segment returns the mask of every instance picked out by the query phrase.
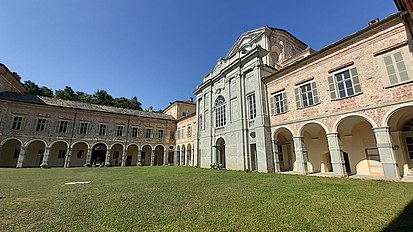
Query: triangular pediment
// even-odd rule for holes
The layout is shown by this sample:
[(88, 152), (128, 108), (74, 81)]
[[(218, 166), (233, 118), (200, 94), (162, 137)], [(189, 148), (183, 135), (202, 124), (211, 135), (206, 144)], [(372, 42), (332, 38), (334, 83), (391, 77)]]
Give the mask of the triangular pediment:
[(252, 48), (253, 45), (257, 40), (265, 31), (265, 28), (267, 27), (263, 27), (256, 29), (243, 33), (232, 47), (226, 56), (227, 59), (237, 53), (240, 47), (241, 48), (249, 50), (248, 48)]

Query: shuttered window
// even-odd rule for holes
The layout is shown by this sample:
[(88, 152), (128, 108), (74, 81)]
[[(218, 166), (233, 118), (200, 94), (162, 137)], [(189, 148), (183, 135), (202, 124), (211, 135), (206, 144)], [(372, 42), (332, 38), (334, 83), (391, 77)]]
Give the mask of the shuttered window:
[(319, 99), (316, 85), (315, 81), (310, 83), (304, 84), (299, 86), (295, 88), (295, 94), (297, 110), (298, 109), (309, 107), (315, 105), (319, 103)]
[(272, 97), (271, 97), (270, 101), (271, 115), (276, 115), (284, 113), (288, 111), (288, 107), (287, 103), (286, 92), (283, 92), (276, 94)]
[(383, 58), (386, 68), (390, 84), (396, 84), (402, 82), (404, 82), (410, 80), (404, 61), (403, 57), (401, 52), (396, 52), (396, 53), (389, 55), (383, 57)]
[(330, 96), (332, 100), (350, 97), (358, 94), (362, 92), (359, 77), (358, 72), (356, 68), (351, 68), (353, 69), (346, 70), (339, 73), (334, 74), (334, 76), (329, 76), (328, 79), (329, 86)]

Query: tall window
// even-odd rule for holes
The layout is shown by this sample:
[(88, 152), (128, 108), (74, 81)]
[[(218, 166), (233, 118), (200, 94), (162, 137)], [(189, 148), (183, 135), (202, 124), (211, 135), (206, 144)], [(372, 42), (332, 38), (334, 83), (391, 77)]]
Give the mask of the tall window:
[(46, 119), (40, 118), (38, 119), (37, 120), (36, 131), (44, 131), (46, 126)]
[(58, 132), (61, 133), (66, 133), (68, 128), (68, 124), (69, 122), (65, 120), (61, 120), (59, 123), (59, 125)]
[(148, 128), (146, 129), (145, 138), (151, 138), (152, 130), (153, 129)]
[(349, 97), (356, 95), (360, 93), (361, 93), (361, 87), (357, 70), (356, 68), (351, 68), (353, 69), (346, 70), (329, 77), (328, 79), (330, 94), (332, 100)]
[(296, 101), (297, 109), (308, 107), (319, 103), (318, 93), (317, 92), (316, 84), (315, 82), (311, 82), (311, 83), (302, 84), (295, 89)]
[(274, 95), (270, 100), (271, 115), (275, 115), (284, 113), (288, 111), (288, 107), (287, 102), (286, 92), (282, 92)]
[(19, 116), (14, 116), (12, 125), (12, 129), (15, 130), (20, 130), (22, 125), (23, 117)]
[(118, 125), (117, 128), (116, 132), (116, 136), (123, 136), (124, 126), (120, 125)]
[(104, 136), (102, 135), (106, 135), (107, 127), (107, 125), (105, 124), (99, 124), (99, 135)]
[(87, 132), (88, 127), (88, 123), (86, 122), (82, 122), (81, 121), (80, 126), (79, 134), (86, 134)]
[(159, 139), (163, 139), (164, 135), (164, 131), (162, 130), (158, 130), (158, 137)]
[(199, 130), (200, 130), (204, 129), (202, 128), (203, 124), (203, 118), (201, 113), (199, 116)]
[(256, 118), (256, 105), (255, 94), (251, 94), (247, 96), (248, 107), (249, 113), (249, 118), (252, 119)]
[(134, 127), (132, 129), (132, 137), (138, 137), (138, 128)]
[(224, 98), (221, 94), (221, 96), (218, 96), (215, 102), (216, 121), (216, 127), (223, 127), (225, 124), (226, 126), (226, 112), (225, 103), (226, 103)]
[(177, 131), (177, 139), (181, 139), (181, 131), (179, 128)]
[(189, 125), (187, 128), (187, 137), (191, 137), (192, 135), (192, 127)]
[(170, 131), (170, 139), (175, 139), (175, 131)]
[(383, 57), (387, 72), (390, 83), (391, 84), (396, 84), (402, 82), (408, 81), (410, 78), (407, 71), (403, 58), (403, 57), (401, 52), (396, 52), (396, 53), (389, 55)]

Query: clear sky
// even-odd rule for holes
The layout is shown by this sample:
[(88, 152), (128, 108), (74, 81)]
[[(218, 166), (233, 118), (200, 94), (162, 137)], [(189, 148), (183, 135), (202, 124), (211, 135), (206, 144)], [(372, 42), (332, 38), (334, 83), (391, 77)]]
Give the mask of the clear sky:
[(213, 68), (219, 57), (224, 57), (233, 44), (244, 32), (267, 25), (287, 30), (314, 49), (318, 50), (367, 26), (368, 22), (376, 18), (382, 19), (397, 11), (392, 0), (293, 0), (289, 1), (277, 0), (254, 1), (196, 0), (0, 0), (0, 61), (22, 77), (22, 81), (31, 80), (42, 86), (44, 85), (55, 90), (70, 86), (76, 91), (82, 91), (92, 94), (98, 89), (105, 89), (114, 97), (128, 97), (137, 96), (143, 107), (153, 106), (156, 110), (165, 108), (171, 101), (187, 99), (192, 96), (192, 91), (202, 83), (202, 77)]

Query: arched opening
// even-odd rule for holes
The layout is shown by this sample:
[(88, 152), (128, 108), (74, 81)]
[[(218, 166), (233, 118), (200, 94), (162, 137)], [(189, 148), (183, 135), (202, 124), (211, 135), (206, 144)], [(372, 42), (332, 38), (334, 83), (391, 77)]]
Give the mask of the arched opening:
[(119, 144), (113, 144), (111, 148), (111, 153), (110, 162), (109, 160), (110, 165), (115, 166), (120, 166), (122, 163), (123, 149), (123, 145)]
[(330, 154), (328, 146), (327, 138), (326, 133), (323, 127), (316, 123), (309, 123), (302, 128), (301, 134), (304, 138), (304, 142), (307, 153), (307, 165), (309, 173), (324, 173), (333, 171), (332, 167)]
[(138, 146), (133, 144), (132, 144), (128, 146), (127, 151), (126, 163), (124, 164), (127, 166), (132, 166), (137, 165), (138, 151)]
[(173, 164), (174, 160), (174, 155), (173, 146), (168, 147), (170, 148), (168, 156), (168, 164)]
[(181, 161), (180, 164), (181, 165), (183, 166), (186, 165), (186, 159), (185, 155), (186, 151), (185, 145), (182, 145), (181, 149), (180, 160)]
[(163, 146), (159, 145), (155, 147), (155, 154), (154, 165), (163, 165), (164, 151), (165, 150)]
[(343, 119), (339, 124), (337, 128), (342, 151), (348, 154), (348, 159), (344, 156), (343, 156), (346, 168), (350, 173), (348, 174), (379, 176), (384, 176), (383, 170), (375, 137), (372, 128), (372, 126), (364, 117), (358, 116), (350, 116)]
[(21, 144), (22, 145), (20, 141), (16, 139), (8, 139), (3, 145), (0, 154), (0, 167), (16, 167), (21, 148)]
[(281, 172), (292, 171), (296, 171), (297, 169), (295, 164), (296, 160), (295, 153), (294, 154), (293, 138), (292, 133), (288, 130), (284, 128), (282, 128), (275, 134), (275, 139), (277, 142), (278, 159), (280, 164), (280, 170)]
[(180, 165), (180, 156), (181, 152), (180, 154), (181, 150), (179, 145), (178, 144), (176, 151), (176, 163), (174, 164), (179, 165)]
[(43, 141), (36, 140), (36, 141), (31, 142), (27, 147), (27, 151), (26, 156), (23, 162), (23, 167), (40, 167), (41, 163), (42, 164), (44, 152), (46, 145)]
[(79, 142), (75, 144), (74, 144), (72, 149), (72, 153), (69, 166), (70, 165), (72, 167), (79, 167), (83, 166), (86, 162), (87, 155), (88, 149), (89, 147), (87, 143), (83, 142)]
[(105, 164), (106, 155), (107, 151), (107, 147), (106, 144), (101, 143), (97, 143), (99, 144), (94, 145), (92, 149), (91, 162), (92, 165), (101, 165)]
[(150, 145), (146, 145), (142, 147), (141, 157), (141, 161), (143, 165), (148, 166), (150, 166), (151, 162), (151, 158), (152, 148)]
[(187, 160), (186, 165), (192, 165), (190, 166), (194, 165), (192, 163), (192, 152), (191, 148), (192, 150), (191, 144), (188, 144), (187, 147), (187, 153), (186, 151), (187, 155)]
[(221, 165), (222, 168), (225, 168), (226, 166), (225, 149), (225, 140), (222, 138), (218, 138), (216, 142), (215, 148), (216, 150), (216, 160), (218, 165)]
[(67, 143), (63, 141), (57, 141), (59, 142), (55, 142), (52, 144), (48, 160), (48, 166), (53, 167), (63, 167), (64, 165), (65, 159), (67, 152)]
[(406, 106), (408, 107), (403, 107), (394, 111), (389, 118), (387, 124), (390, 128), (390, 133), (393, 149), (397, 163), (399, 167), (399, 171), (404, 177), (408, 174), (413, 175), (413, 106)]

